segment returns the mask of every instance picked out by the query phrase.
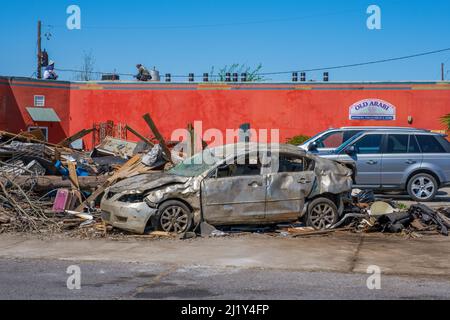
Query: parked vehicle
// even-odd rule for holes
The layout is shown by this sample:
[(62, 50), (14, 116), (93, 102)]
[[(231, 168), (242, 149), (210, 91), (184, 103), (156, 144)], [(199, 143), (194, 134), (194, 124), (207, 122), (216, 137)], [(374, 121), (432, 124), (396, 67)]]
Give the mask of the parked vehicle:
[(142, 175), (124, 180), (106, 190), (101, 206), (104, 220), (115, 227), (142, 234), (148, 225), (167, 232), (183, 233), (202, 221), (215, 225), (227, 225), (250, 224), (257, 225), (296, 221), (305, 216), (309, 225), (317, 229), (326, 228), (336, 223), (343, 211), (342, 197), (349, 194), (352, 188), (352, 172), (345, 165), (309, 154), (292, 145), (240, 143), (206, 150), (185, 161), (167, 172)]
[(315, 153), (320, 153), (333, 151), (347, 141), (360, 132), (382, 130), (412, 130), (425, 131), (421, 129), (408, 128), (404, 127), (372, 127), (344, 127), (336, 129), (329, 129), (320, 133), (316, 135), (299, 146), (301, 149), (309, 151)]
[(354, 187), (366, 189), (383, 190), (406, 190), (412, 199), (424, 202), (433, 200), (439, 188), (450, 185), (450, 144), (443, 135), (424, 131), (394, 130), (389, 129), (358, 133), (334, 151), (321, 154), (324, 158), (336, 160), (347, 164), (355, 170), (355, 183)]

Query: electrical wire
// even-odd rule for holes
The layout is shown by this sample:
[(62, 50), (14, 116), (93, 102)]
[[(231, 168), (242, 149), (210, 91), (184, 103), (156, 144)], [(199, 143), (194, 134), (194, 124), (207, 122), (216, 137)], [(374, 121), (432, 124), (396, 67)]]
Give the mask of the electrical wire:
[[(384, 63), (411, 59), (440, 53), (450, 51), (450, 48), (443, 48), (445, 49), (436, 50), (410, 55), (392, 58), (378, 60), (365, 62), (350, 64), (333, 66), (313, 68), (311, 69), (300, 69), (292, 71), (284, 71), (272, 72), (258, 73), (254, 75), (264, 76), (275, 75), (290, 74), (296, 72), (309, 72), (320, 71), (333, 70), (371, 65)], [(57, 71), (66, 72), (86, 73), (93, 74), (111, 74), (111, 73), (123, 76), (134, 76), (134, 74), (124, 73), (110, 72), (88, 71), (79, 70), (73, 69), (56, 69)], [(190, 76), (182, 75), (171, 75), (172, 78), (187, 78)], [(208, 75), (212, 78), (219, 77), (219, 75)], [(200, 77), (203, 75), (193, 75), (196, 77)]]
[(405, 56), (393, 58), (378, 60), (366, 62), (352, 64), (324, 67), (309, 69), (302, 69), (291, 71), (275, 72), (261, 73), (258, 75), (273, 75), (286, 74), (296, 72), (311, 72), (318, 71), (333, 70), (346, 68), (350, 68), (369, 65), (377, 64), (395, 61), (405, 60), (419, 57), (424, 56), (450, 51), (450, 48), (443, 49), (432, 51), (421, 53)]

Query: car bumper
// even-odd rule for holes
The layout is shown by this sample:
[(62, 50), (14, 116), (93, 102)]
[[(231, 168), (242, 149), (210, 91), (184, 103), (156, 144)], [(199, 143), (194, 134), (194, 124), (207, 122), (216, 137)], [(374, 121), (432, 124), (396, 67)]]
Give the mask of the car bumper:
[(101, 203), (102, 219), (108, 224), (119, 229), (139, 234), (143, 234), (150, 218), (157, 214), (157, 209), (150, 208), (145, 202), (139, 203), (124, 203), (117, 201), (103, 199)]

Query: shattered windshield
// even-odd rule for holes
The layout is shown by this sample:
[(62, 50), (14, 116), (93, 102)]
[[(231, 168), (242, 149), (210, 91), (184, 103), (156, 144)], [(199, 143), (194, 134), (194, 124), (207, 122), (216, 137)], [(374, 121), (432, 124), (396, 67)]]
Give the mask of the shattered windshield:
[(209, 149), (197, 154), (192, 157), (187, 159), (167, 172), (170, 174), (177, 175), (187, 177), (196, 177), (214, 168), (216, 164), (222, 161), (224, 157), (219, 157), (214, 154), (214, 149)]

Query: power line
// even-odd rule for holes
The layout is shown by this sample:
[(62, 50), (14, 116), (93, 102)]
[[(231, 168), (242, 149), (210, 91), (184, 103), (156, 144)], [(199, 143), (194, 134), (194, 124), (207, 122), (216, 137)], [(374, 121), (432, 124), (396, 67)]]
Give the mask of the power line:
[(340, 69), (347, 68), (357, 67), (361, 66), (377, 64), (395, 61), (410, 59), (419, 57), (424, 56), (450, 51), (450, 48), (443, 49), (432, 51), (421, 53), (405, 56), (393, 58), (378, 60), (366, 62), (352, 64), (324, 67), (309, 69), (303, 69), (291, 71), (273, 72), (264, 73), (260, 73), (260, 75), (270, 75), (287, 74), (295, 72), (309, 72), (320, 71)]
[[(268, 72), (264, 73), (257, 73), (256, 75), (264, 76), (273, 75), (277, 75), (288, 74), (296, 72), (308, 72), (332, 70), (357, 67), (362, 66), (378, 64), (396, 61), (411, 59), (424, 56), (450, 51), (450, 48), (446, 48), (438, 50), (431, 51), (410, 55), (392, 58), (352, 64), (334, 66), (314, 68), (312, 69), (302, 69), (291, 71)], [(81, 72), (93, 74), (106, 74), (113, 73), (118, 75), (127, 76), (134, 76), (134, 74), (111, 72), (89, 71), (84, 70), (70, 69), (56, 69), (57, 71), (66, 72), (72, 72), (81, 73)], [(176, 78), (187, 78), (190, 76), (184, 75), (171, 75), (171, 77)], [(219, 75), (208, 75), (211, 77), (219, 77)], [(195, 77), (200, 77), (203, 75), (195, 75)]]

